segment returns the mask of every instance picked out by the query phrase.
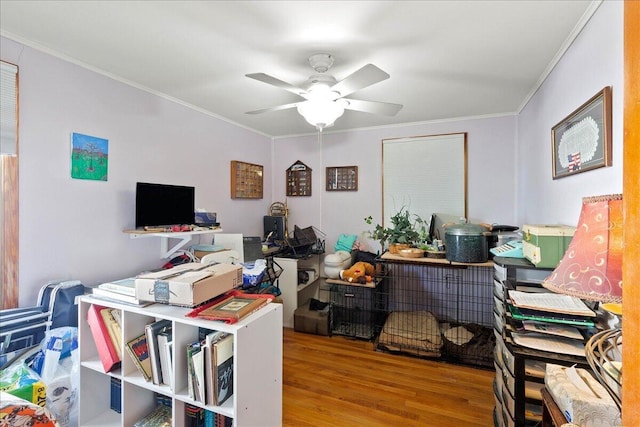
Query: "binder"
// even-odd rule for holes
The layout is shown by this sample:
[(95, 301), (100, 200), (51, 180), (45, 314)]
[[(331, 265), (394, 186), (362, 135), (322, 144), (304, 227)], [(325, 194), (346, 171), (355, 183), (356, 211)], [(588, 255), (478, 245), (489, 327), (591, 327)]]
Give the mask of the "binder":
[(152, 383), (158, 385), (163, 383), (158, 344), (158, 334), (166, 329), (171, 327), (172, 324), (170, 320), (162, 319), (146, 325), (145, 327), (145, 331), (151, 361)]
[(558, 323), (578, 326), (587, 327), (594, 327), (595, 325), (592, 319), (579, 316), (575, 316), (564, 314), (547, 312), (521, 308), (516, 307), (510, 304), (507, 304), (510, 312), (513, 319), (518, 320), (531, 320), (543, 322)]
[(105, 372), (109, 372), (120, 365), (121, 360), (111, 339), (108, 328), (103, 321), (100, 310), (106, 308), (95, 304), (93, 304), (88, 308), (87, 320), (101, 361)]

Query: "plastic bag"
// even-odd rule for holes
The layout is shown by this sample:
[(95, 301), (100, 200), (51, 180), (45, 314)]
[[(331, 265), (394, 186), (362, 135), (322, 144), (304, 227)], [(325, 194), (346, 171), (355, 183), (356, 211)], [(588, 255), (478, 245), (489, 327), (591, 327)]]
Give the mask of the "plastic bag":
[(247, 263), (243, 264), (243, 285), (255, 286), (261, 282), (264, 274), (266, 270), (266, 260), (262, 259), (258, 259), (253, 263)]
[(46, 396), (46, 406), (55, 416), (61, 427), (77, 426), (78, 411), (79, 377), (78, 332), (76, 327), (61, 327), (48, 331), (40, 346), (40, 350), (31, 362), (31, 366), (39, 374), (47, 389)]
[(17, 361), (1, 371), (0, 372), (0, 391), (4, 391), (39, 406), (45, 406), (46, 400), (46, 386), (35, 371), (29, 368), (23, 360), (17, 360)]

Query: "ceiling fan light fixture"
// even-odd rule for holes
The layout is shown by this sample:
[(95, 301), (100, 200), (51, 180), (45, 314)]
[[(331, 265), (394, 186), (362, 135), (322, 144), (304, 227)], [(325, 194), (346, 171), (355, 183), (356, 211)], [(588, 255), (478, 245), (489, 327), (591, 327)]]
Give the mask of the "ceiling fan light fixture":
[(341, 99), (335, 100), (308, 100), (297, 105), (297, 110), (305, 119), (308, 123), (320, 130), (333, 125), (336, 119), (342, 116), (347, 102)]

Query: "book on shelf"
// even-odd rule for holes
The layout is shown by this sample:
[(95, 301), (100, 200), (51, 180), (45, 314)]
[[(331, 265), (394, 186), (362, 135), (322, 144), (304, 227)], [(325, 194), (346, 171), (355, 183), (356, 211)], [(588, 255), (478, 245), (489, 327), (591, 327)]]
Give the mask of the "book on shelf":
[(107, 290), (109, 291), (131, 296), (136, 296), (135, 277), (131, 277), (110, 282), (106, 282), (99, 285), (98, 284), (98, 288)]
[(153, 384), (159, 385), (163, 383), (158, 346), (158, 334), (164, 331), (172, 325), (171, 321), (167, 319), (162, 319), (145, 325), (145, 331), (151, 364), (152, 380)]
[(515, 344), (522, 346), (552, 353), (559, 353), (585, 357), (585, 347), (583, 343), (577, 340), (534, 333), (523, 334), (517, 333), (512, 333), (511, 335)]
[(140, 307), (144, 307), (153, 303), (149, 301), (142, 301), (138, 300), (135, 296), (132, 296), (97, 287), (92, 288), (92, 295), (98, 298), (125, 304)]
[(108, 329), (99, 311), (106, 308), (92, 303), (87, 312), (87, 322), (91, 331), (98, 353), (100, 359), (105, 372), (109, 372), (120, 365), (121, 359), (118, 355)]
[(172, 408), (168, 406), (160, 404), (153, 411), (136, 422), (133, 427), (172, 427)]
[(187, 317), (196, 317), (211, 320), (223, 321), (227, 323), (234, 323), (265, 306), (273, 299), (273, 295), (261, 294), (245, 294), (234, 292), (195, 309), (187, 314)]
[(173, 334), (172, 328), (167, 328), (166, 330), (158, 334), (158, 349), (163, 383), (169, 386), (172, 391), (173, 389), (173, 377), (172, 373), (173, 369), (172, 346)]
[(524, 331), (551, 335), (580, 340), (584, 340), (584, 337), (576, 327), (569, 325), (565, 325), (557, 323), (547, 323), (528, 320), (522, 321)]
[(200, 393), (201, 388), (198, 381), (198, 373), (202, 374), (202, 379), (204, 382), (204, 359), (202, 353), (202, 348), (200, 340), (187, 345), (187, 379), (188, 393), (190, 398), (197, 401), (204, 402), (204, 401)]
[(205, 409), (185, 402), (185, 427), (205, 427)]
[(514, 306), (521, 308), (554, 313), (588, 317), (595, 317), (596, 313), (592, 310), (580, 299), (573, 296), (554, 293), (532, 293), (510, 290), (508, 293), (511, 301)]
[(233, 378), (234, 372), (233, 359), (233, 335), (227, 335), (212, 344), (213, 346), (211, 350), (212, 356), (212, 362), (214, 386), (213, 391), (214, 405), (222, 405), (233, 393)]
[(111, 377), (110, 382), (110, 409), (118, 413), (122, 412), (121, 392), (122, 386), (121, 379), (115, 377)]
[(194, 382), (195, 400), (204, 403), (205, 401), (205, 390), (204, 367), (204, 353), (201, 346), (201, 350), (193, 353), (192, 355), (194, 370), (194, 376), (195, 384)]
[(529, 320), (541, 322), (556, 323), (571, 325), (582, 327), (594, 327), (594, 323), (593, 319), (589, 317), (568, 315), (564, 314), (552, 313), (543, 311), (533, 310), (516, 307), (508, 303), (506, 304), (513, 319), (522, 321)]
[(117, 314), (114, 315), (114, 311), (119, 313), (119, 309), (109, 308), (104, 308), (100, 310), (100, 314), (104, 322), (107, 326), (110, 337), (113, 343), (119, 358), (121, 359), (122, 357), (121, 349), (122, 345), (121, 336), (121, 327), (120, 323), (116, 319), (121, 317)]
[(233, 425), (233, 419), (222, 414), (218, 413), (214, 413), (214, 426), (217, 427), (232, 427)]
[(205, 410), (204, 419), (204, 427), (232, 427), (233, 423), (233, 418), (228, 417), (219, 413), (214, 412), (209, 410)]
[(215, 363), (213, 355), (213, 350), (214, 346), (220, 339), (226, 335), (226, 333), (219, 331), (211, 331), (200, 341), (205, 355), (204, 363), (205, 369), (205, 379), (206, 401), (207, 405), (215, 405), (215, 396), (214, 392), (215, 388), (214, 367)]
[(152, 376), (150, 356), (147, 341), (146, 334), (143, 334), (127, 342), (126, 347), (136, 366), (146, 381), (151, 381)]

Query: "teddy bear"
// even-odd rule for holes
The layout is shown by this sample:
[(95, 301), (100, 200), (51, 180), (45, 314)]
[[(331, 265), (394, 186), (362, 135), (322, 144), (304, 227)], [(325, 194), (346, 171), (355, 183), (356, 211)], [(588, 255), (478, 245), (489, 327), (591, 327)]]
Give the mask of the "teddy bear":
[(340, 278), (344, 281), (352, 283), (358, 283), (362, 284), (370, 282), (373, 280), (374, 268), (372, 264), (365, 262), (360, 261), (352, 265), (349, 269), (341, 270), (340, 273)]

